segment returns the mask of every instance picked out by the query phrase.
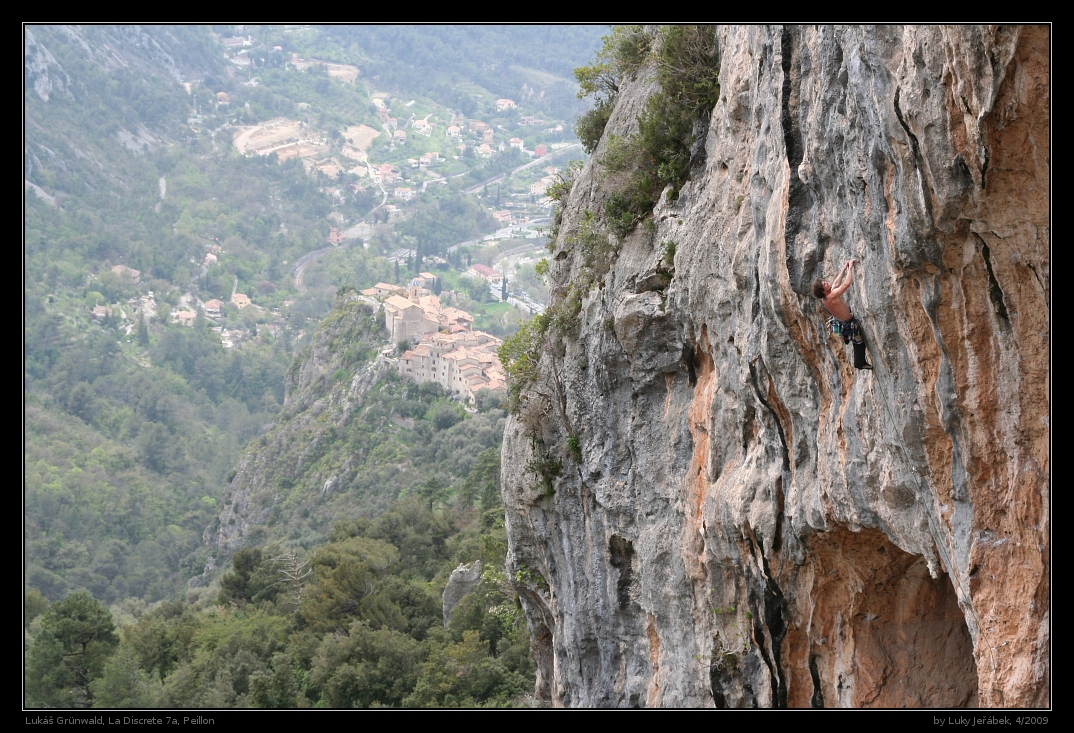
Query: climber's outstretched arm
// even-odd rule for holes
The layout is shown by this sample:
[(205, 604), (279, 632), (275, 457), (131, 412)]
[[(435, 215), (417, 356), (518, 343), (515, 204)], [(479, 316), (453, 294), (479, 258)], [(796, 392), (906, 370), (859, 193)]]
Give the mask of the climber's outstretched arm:
[(832, 290), (829, 297), (839, 297), (849, 289), (853, 282), (852, 268), (855, 263), (855, 260), (849, 260), (844, 266), (839, 275), (832, 284)]

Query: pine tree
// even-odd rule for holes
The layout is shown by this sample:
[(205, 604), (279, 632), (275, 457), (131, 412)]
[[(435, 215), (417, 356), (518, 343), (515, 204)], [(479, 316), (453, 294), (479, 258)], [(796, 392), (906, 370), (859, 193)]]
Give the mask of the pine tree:
[(41, 631), (27, 655), (26, 664), (26, 695), (29, 706), (62, 707), (88, 707), (93, 701), (90, 683), (101, 675), (106, 660), (118, 642), (110, 612), (85, 591), (69, 595), (63, 600), (51, 605), (42, 618)]
[(508, 284), (508, 280), (505, 274), (503, 275), (502, 281), (501, 300), (506, 302), (508, 298), (508, 290), (507, 286)]

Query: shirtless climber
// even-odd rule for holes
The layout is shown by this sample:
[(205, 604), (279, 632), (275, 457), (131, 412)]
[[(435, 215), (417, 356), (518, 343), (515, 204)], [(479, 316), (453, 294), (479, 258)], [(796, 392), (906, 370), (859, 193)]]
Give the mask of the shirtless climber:
[(866, 349), (861, 331), (861, 324), (852, 314), (850, 308), (841, 297), (849, 288), (853, 281), (852, 270), (855, 260), (848, 260), (832, 284), (817, 278), (811, 290), (832, 316), (829, 322), (833, 332), (842, 336), (844, 344), (854, 342), (854, 366), (858, 369), (870, 370), (874, 367), (867, 363)]

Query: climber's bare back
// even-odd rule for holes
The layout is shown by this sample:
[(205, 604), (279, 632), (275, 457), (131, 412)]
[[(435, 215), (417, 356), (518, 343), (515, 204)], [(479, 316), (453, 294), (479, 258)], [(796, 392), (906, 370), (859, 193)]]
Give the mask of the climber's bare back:
[(847, 321), (851, 319), (852, 315), (850, 308), (843, 300), (841, 296), (835, 295), (829, 295), (821, 301), (825, 308), (836, 318), (841, 321)]

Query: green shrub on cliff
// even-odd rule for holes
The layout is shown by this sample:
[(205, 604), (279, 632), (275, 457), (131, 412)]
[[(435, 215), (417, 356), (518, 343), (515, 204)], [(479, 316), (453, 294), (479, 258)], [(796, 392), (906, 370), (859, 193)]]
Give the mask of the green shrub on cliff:
[(638, 131), (633, 137), (610, 140), (600, 161), (608, 171), (625, 174), (625, 182), (605, 200), (604, 215), (611, 229), (617, 236), (625, 236), (650, 214), (666, 188), (670, 200), (674, 200), (689, 176), (696, 125), (709, 114), (719, 98), (718, 66), (714, 26), (662, 26), (654, 36), (637, 26), (620, 26), (606, 40), (593, 65), (575, 70), (580, 84), (579, 97), (594, 97), (597, 105), (579, 119), (577, 134), (589, 153), (594, 150), (602, 136), (622, 80), (647, 62), (654, 67), (660, 90), (651, 95), (638, 118)]
[(531, 320), (523, 323), (516, 334), (504, 340), (498, 351), (498, 356), (508, 378), (508, 397), (506, 406), (509, 411), (516, 413), (519, 407), (521, 391), (537, 377), (541, 348), (544, 342), (544, 335), (547, 330), (549, 321), (546, 315), (537, 315)]
[(578, 98), (594, 97), (596, 106), (580, 116), (576, 125), (576, 134), (587, 154), (592, 152), (598, 144), (611, 113), (622, 79), (633, 76), (645, 61), (650, 51), (651, 37), (640, 25), (614, 26), (612, 33), (603, 37), (603, 46), (596, 56), (593, 64), (575, 69), (574, 74), (579, 83)]

